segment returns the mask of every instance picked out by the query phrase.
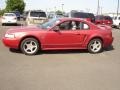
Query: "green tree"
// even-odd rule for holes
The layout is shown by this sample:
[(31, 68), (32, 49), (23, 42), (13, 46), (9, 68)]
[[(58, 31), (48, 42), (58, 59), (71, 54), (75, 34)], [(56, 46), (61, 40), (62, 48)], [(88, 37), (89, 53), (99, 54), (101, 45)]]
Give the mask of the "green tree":
[(24, 9), (25, 9), (25, 5), (24, 0), (6, 0), (6, 6), (5, 10), (9, 12), (10, 11), (20, 11), (18, 12), (23, 13)]
[(2, 16), (4, 14), (5, 10), (3, 9), (4, 10), (0, 10), (0, 16)]

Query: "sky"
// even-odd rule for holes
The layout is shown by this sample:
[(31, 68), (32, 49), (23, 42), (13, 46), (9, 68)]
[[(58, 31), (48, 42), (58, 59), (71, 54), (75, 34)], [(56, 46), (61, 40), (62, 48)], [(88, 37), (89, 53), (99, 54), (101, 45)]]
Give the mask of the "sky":
[[(97, 12), (97, 2), (98, 0), (30, 0), (24, 0), (26, 4), (26, 6), (25, 10), (34, 10), (32, 9), (36, 10), (40, 9), (42, 10), (49, 11), (53, 10), (52, 11), (58, 10), (62, 10), (62, 6), (63, 6), (63, 10), (67, 12), (69, 12), (71, 10), (77, 10), (90, 12), (95, 13)], [(101, 8), (100, 12), (105, 13), (116, 13), (117, 9), (116, 11), (117, 7), (117, 1), (119, 0), (100, 0), (98, 1), (100, 1), (100, 10)], [(5, 0), (0, 0), (0, 7), (1, 9), (5, 8), (6, 4), (5, 6)]]

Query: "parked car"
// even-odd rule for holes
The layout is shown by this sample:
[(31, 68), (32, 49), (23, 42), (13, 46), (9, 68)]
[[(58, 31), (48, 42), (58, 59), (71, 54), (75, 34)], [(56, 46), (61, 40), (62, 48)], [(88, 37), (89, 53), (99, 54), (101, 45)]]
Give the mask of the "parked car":
[(20, 21), (21, 15), (19, 11), (12, 11), (9, 13), (14, 13), (16, 16), (18, 21), (19, 19)]
[(112, 26), (113, 22), (112, 18), (110, 16), (98, 15), (95, 17), (95, 23), (98, 24), (102, 24), (105, 25), (103, 24), (108, 25)]
[(72, 11), (69, 13), (69, 17), (72, 18), (80, 18), (94, 23), (95, 21), (95, 17), (93, 13), (80, 12), (76, 11)]
[(1, 21), (2, 25), (9, 24), (17, 24), (17, 18), (15, 14), (13, 13), (4, 13), (4, 15), (2, 17)]
[(48, 15), (48, 19), (59, 18), (63, 18), (65, 16), (61, 15), (57, 15), (56, 13), (49, 13)]
[(98, 26), (90, 22), (76, 18), (62, 18), (60, 19), (52, 19), (44, 24), (32, 27), (15, 28), (8, 30), (2, 40), (3, 40), (4, 45), (10, 48), (19, 49), (25, 54), (28, 55), (32, 55), (36, 54), (39, 50), (56, 50), (75, 49), (86, 49), (91, 53), (98, 53), (100, 52), (105, 48), (111, 45), (113, 40), (112, 34), (111, 27), (107, 26)]
[(41, 24), (47, 21), (47, 19), (48, 21), (47, 16), (45, 12), (41, 10), (31, 10), (33, 11), (29, 11), (28, 14), (27, 18), (26, 19), (26, 24), (28, 25)]
[(120, 16), (119, 15), (114, 17), (113, 18), (113, 27), (116, 27), (120, 29)]

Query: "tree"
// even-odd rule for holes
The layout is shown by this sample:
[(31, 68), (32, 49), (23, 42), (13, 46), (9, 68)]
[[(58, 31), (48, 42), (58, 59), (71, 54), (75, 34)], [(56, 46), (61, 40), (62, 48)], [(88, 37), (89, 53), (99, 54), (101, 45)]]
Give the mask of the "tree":
[(23, 12), (25, 8), (25, 5), (24, 0), (7, 0), (6, 2), (6, 6), (5, 10), (9, 12), (10, 11), (19, 11), (20, 13), (24, 13)]
[(5, 10), (3, 9), (4, 10), (0, 10), (0, 16), (2, 16), (4, 14)]

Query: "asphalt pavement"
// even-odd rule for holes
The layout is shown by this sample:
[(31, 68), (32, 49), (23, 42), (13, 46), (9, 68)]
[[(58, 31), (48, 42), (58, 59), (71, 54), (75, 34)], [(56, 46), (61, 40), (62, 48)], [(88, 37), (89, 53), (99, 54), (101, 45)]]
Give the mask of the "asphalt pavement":
[(27, 56), (18, 51), (11, 51), (1, 43), (3, 42), (1, 41), (2, 37), (8, 28), (11, 28), (15, 26), (0, 26), (0, 90), (120, 90), (120, 30), (116, 29), (112, 30), (114, 38), (113, 47), (111, 47), (98, 54), (91, 54), (86, 51), (79, 50), (69, 51), (44, 51), (40, 54), (33, 56)]

